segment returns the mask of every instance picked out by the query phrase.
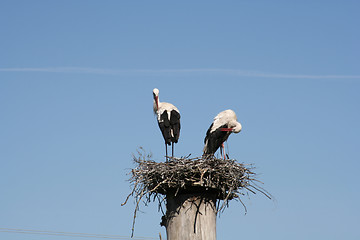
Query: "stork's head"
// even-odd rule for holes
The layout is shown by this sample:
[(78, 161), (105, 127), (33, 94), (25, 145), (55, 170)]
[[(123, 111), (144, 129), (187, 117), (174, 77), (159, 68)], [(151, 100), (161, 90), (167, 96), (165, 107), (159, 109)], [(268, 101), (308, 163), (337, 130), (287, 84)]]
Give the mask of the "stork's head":
[(242, 127), (240, 123), (236, 121), (235, 125), (232, 130), (232, 132), (237, 133), (239, 133), (241, 131)]
[(220, 131), (223, 131), (233, 133), (239, 133), (241, 131), (242, 127), (240, 123), (235, 120), (229, 122), (229, 127), (227, 128), (220, 128)]
[(154, 112), (155, 114), (158, 109), (159, 107), (159, 90), (156, 88), (153, 89), (154, 106)]
[(153, 95), (155, 99), (155, 96), (157, 96), (158, 98), (159, 92), (160, 91), (156, 88), (153, 89)]

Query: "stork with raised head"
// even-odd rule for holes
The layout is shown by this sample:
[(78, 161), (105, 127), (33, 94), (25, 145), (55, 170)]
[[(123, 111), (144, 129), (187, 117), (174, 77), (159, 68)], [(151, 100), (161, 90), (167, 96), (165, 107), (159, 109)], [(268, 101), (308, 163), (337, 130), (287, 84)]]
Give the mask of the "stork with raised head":
[(224, 143), (228, 138), (231, 133), (239, 133), (242, 128), (241, 124), (237, 121), (237, 117), (234, 111), (229, 109), (221, 112), (215, 117), (213, 122), (207, 131), (206, 136), (204, 140), (205, 145), (203, 151), (205, 155), (214, 155), (218, 148), (220, 147), (220, 151), (222, 152), (225, 160), (225, 152)]
[(166, 160), (168, 155), (167, 150), (167, 145), (172, 145), (172, 157), (174, 157), (174, 144), (178, 142), (179, 137), (180, 133), (180, 114), (178, 109), (172, 104), (164, 102), (159, 102), (159, 91), (156, 87), (153, 91), (154, 102), (153, 107), (154, 112), (157, 116), (158, 124), (163, 136), (165, 142), (166, 156)]

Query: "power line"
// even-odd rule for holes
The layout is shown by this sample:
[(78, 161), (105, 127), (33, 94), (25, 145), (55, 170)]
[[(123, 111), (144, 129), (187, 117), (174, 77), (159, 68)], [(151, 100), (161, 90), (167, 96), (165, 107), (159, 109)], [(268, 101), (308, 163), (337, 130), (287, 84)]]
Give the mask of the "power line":
[(60, 236), (66, 236), (87, 238), (108, 239), (136, 240), (153, 240), (158, 238), (146, 237), (136, 237), (132, 238), (125, 236), (116, 235), (96, 234), (85, 233), (65, 232), (50, 231), (42, 230), (27, 229), (7, 228), (0, 228), (0, 232), (14, 233), (23, 234), (45, 235)]

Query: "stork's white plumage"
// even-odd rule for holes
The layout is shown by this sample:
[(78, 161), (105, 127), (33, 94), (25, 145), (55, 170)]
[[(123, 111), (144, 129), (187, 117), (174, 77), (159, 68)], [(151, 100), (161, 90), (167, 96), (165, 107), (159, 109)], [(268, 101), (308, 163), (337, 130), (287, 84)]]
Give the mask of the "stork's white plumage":
[(223, 143), (226, 141), (231, 133), (239, 133), (242, 128), (241, 124), (237, 121), (237, 117), (234, 111), (229, 109), (221, 112), (215, 117), (213, 122), (207, 131), (206, 136), (204, 140), (205, 145), (203, 151), (205, 155), (214, 155), (219, 147), (224, 151), (224, 159), (225, 157), (225, 151)]
[(172, 158), (174, 155), (174, 143), (177, 143), (180, 135), (180, 114), (178, 109), (172, 104), (164, 102), (159, 102), (159, 91), (156, 87), (153, 91), (154, 102), (153, 107), (154, 112), (157, 116), (158, 124), (163, 136), (165, 143), (166, 152), (166, 156), (168, 156), (167, 151), (167, 145), (172, 145)]

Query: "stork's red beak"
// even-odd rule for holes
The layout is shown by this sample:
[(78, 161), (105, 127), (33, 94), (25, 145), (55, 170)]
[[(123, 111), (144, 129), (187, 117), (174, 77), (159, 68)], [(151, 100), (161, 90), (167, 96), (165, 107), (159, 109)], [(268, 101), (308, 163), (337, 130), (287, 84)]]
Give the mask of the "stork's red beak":
[(220, 128), (220, 131), (226, 131), (230, 132), (233, 131), (233, 128)]
[(158, 103), (158, 96), (155, 96), (155, 100), (157, 108), (158, 109), (159, 108)]

